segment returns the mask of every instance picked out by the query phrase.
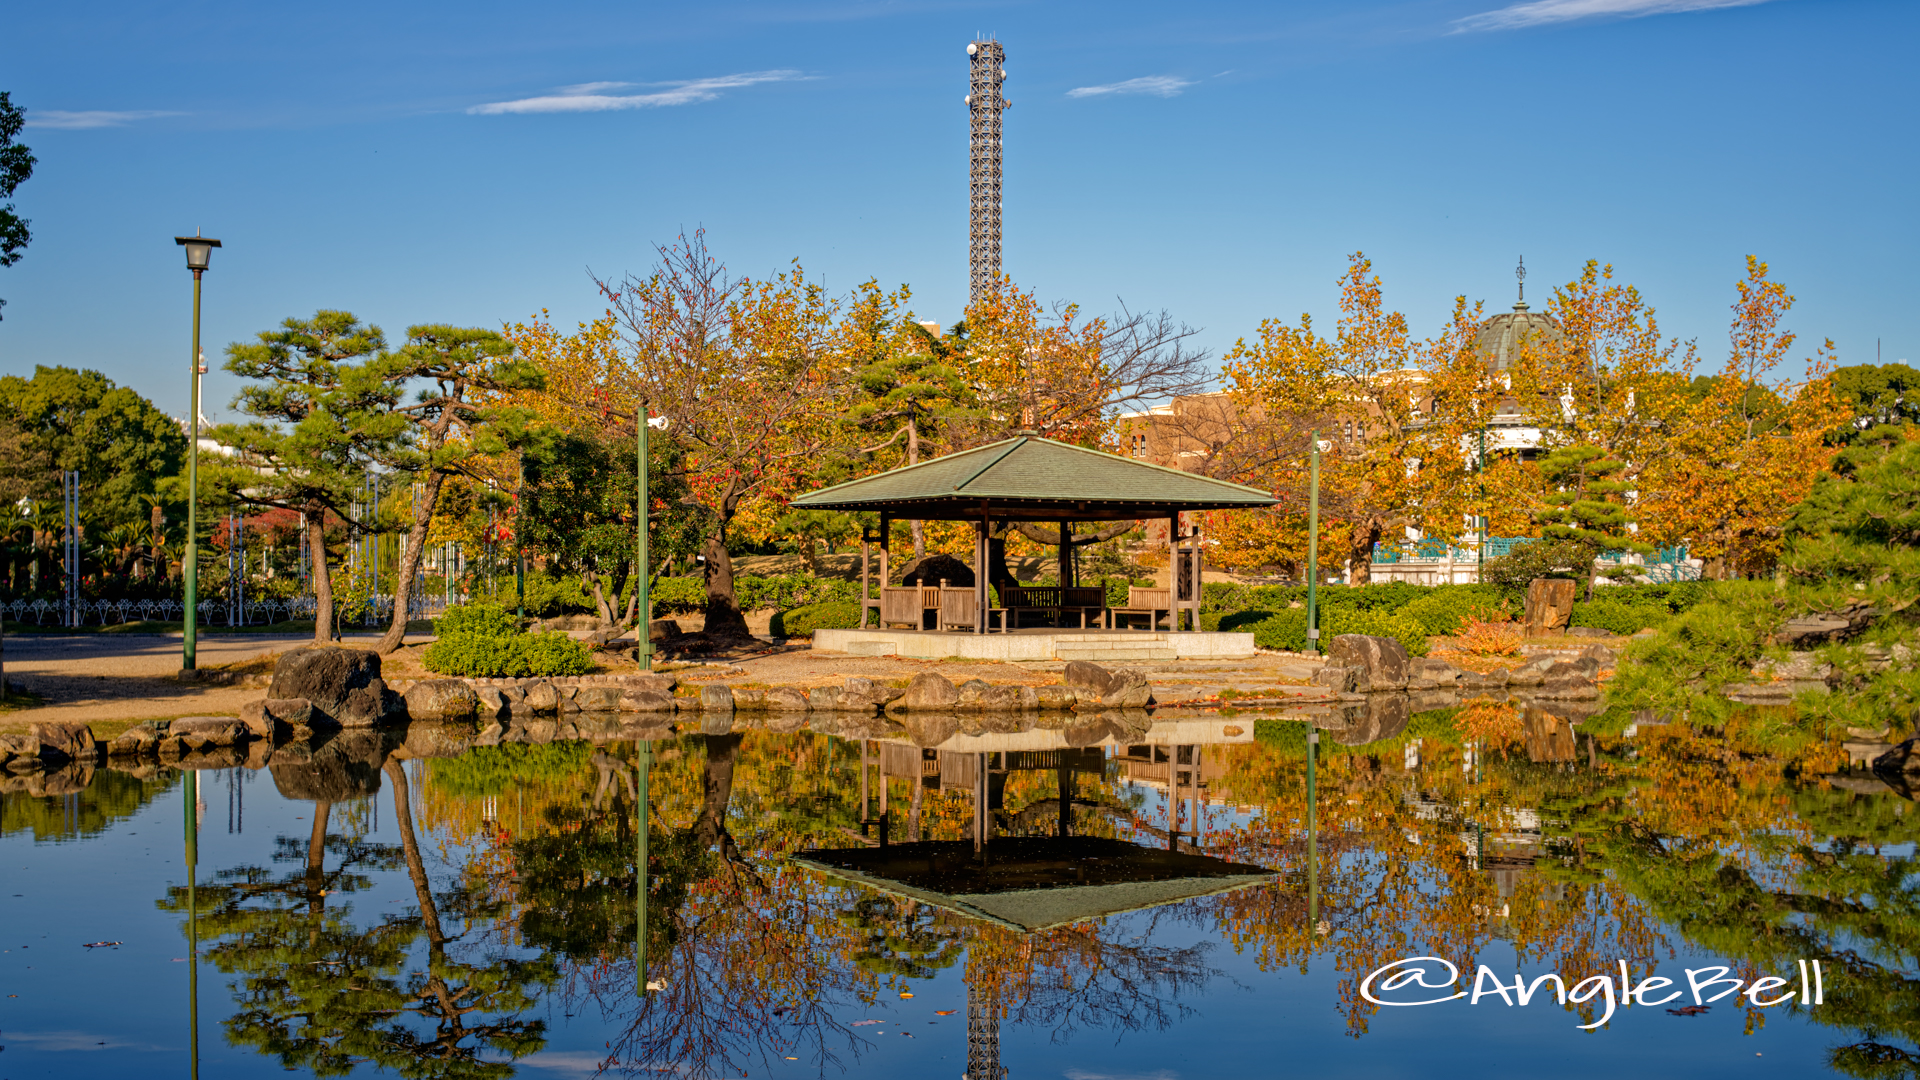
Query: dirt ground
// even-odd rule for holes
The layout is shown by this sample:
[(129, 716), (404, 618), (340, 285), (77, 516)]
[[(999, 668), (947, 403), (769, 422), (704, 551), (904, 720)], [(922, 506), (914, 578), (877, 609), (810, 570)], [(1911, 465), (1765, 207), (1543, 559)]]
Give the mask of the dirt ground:
[[(10, 685), (40, 697), (42, 705), (0, 712), (0, 729), (22, 729), (37, 721), (70, 721), (92, 723), (97, 737), (109, 737), (135, 722), (195, 715), (235, 715), (246, 701), (263, 695), (258, 687), (196, 685), (175, 681), (182, 655), (178, 635), (17, 635), (5, 641), (5, 672)], [(935, 672), (957, 683), (976, 678), (995, 684), (1042, 685), (1059, 682), (1064, 664), (861, 657), (769, 646), (762, 649), (688, 663), (664, 661), (656, 666), (690, 683), (806, 687), (840, 683), (856, 675), (900, 684), (923, 672)], [(1147, 674), (1162, 704), (1228, 699), (1320, 697), (1319, 690), (1304, 685), (1318, 661), (1267, 653), (1249, 660), (1129, 663)], [(275, 654), (308, 643), (310, 637), (206, 636), (198, 642), (198, 666), (268, 671)], [(419, 664), (424, 644), (413, 644), (383, 659), (383, 675), (392, 680), (429, 675)], [(634, 662), (605, 653), (601, 669), (611, 674), (638, 671)], [(344, 643), (371, 646), (374, 636), (348, 637)]]

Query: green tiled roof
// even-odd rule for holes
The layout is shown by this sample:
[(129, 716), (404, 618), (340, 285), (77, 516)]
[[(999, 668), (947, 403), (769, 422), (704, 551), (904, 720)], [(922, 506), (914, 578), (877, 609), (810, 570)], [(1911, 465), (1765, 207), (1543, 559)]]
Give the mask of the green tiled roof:
[(854, 510), (896, 510), (922, 518), (978, 518), (984, 503), (991, 516), (1040, 519), (1110, 520), (1164, 515), (1179, 511), (1270, 506), (1277, 501), (1264, 491), (1035, 436), (1021, 436), (816, 491), (792, 501), (795, 508)]

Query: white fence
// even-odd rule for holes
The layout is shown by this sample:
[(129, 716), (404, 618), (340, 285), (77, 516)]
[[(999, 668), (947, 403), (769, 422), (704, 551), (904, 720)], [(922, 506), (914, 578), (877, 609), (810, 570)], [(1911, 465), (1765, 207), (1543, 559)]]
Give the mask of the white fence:
[[(32, 623), (37, 626), (106, 626), (138, 621), (181, 621), (184, 617), (185, 603), (172, 599), (111, 599), (68, 601), (54, 599), (0, 601), (0, 613), (15, 623)], [(196, 606), (200, 627), (263, 626), (298, 618), (312, 618), (318, 609), (315, 598), (308, 596), (285, 599), (250, 600), (238, 605), (222, 599), (201, 600)], [(371, 599), (360, 619), (342, 620), (346, 625), (385, 626), (391, 619), (392, 597), (384, 596)], [(414, 596), (409, 603), (409, 619), (429, 618), (441, 614), (447, 605), (444, 596)]]

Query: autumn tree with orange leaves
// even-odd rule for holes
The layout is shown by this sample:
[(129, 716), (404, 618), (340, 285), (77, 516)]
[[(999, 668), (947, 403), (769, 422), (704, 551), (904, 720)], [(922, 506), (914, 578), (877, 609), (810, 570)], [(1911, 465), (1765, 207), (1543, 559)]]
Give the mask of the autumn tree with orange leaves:
[(841, 428), (835, 421), (844, 382), (830, 363), (830, 337), (837, 306), (798, 266), (764, 281), (734, 276), (708, 251), (702, 231), (658, 249), (659, 262), (649, 274), (599, 282), (618, 325), (621, 349), (634, 381), (628, 392), (666, 420), (665, 436), (683, 450), (688, 498), (704, 512), (709, 523), (703, 543), (707, 596), (704, 633), (715, 639), (745, 638), (749, 631), (735, 595), (728, 537), (741, 513), (753, 505), (785, 500), (817, 456), (832, 448)]
[(1693, 555), (1706, 561), (1703, 576), (1718, 579), (1753, 573), (1769, 567), (1781, 551), (1784, 527), (1794, 508), (1829, 467), (1837, 450), (1827, 437), (1852, 418), (1825, 375), (1834, 367), (1835, 348), (1828, 338), (1807, 363), (1805, 381), (1796, 382), (1777, 376), (1797, 338), (1779, 325), (1795, 300), (1780, 283), (1770, 280), (1768, 264), (1749, 255), (1746, 278), (1737, 284), (1728, 360), (1720, 372), (1696, 386), (1697, 397), (1673, 409), (1670, 449), (1647, 473), (1642, 490), (1642, 526), (1659, 541), (1688, 543)]
[[(1283, 502), (1270, 523), (1288, 522), (1306, 510), (1310, 438), (1315, 434), (1328, 448), (1322, 453), (1320, 501), (1324, 542), (1333, 562), (1349, 560), (1354, 584), (1366, 584), (1375, 544), (1400, 541), (1407, 526), (1449, 541), (1465, 532), (1471, 517), (1486, 513), (1498, 497), (1474, 481), (1466, 440), (1498, 403), (1500, 391), (1473, 347), (1481, 310), (1458, 299), (1448, 323), (1433, 339), (1415, 340), (1402, 313), (1385, 308), (1381, 280), (1364, 254), (1355, 253), (1339, 282), (1341, 315), (1333, 338), (1321, 337), (1306, 314), (1295, 327), (1275, 318), (1263, 321), (1254, 340), (1241, 339), (1224, 359), (1232, 417), (1213, 440), (1210, 473), (1270, 488)], [(1267, 544), (1258, 557), (1278, 562), (1282, 552)], [(1261, 540), (1249, 534), (1240, 543), (1260, 551)]]

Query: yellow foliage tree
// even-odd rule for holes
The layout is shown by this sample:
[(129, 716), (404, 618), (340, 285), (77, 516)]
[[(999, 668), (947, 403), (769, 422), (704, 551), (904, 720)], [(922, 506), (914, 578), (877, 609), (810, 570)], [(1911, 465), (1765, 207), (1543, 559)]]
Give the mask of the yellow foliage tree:
[(1642, 492), (1642, 525), (1657, 541), (1689, 543), (1693, 555), (1705, 560), (1705, 577), (1724, 578), (1757, 572), (1772, 564), (1780, 552), (1785, 521), (1837, 453), (1827, 436), (1852, 418), (1825, 375), (1832, 369), (1835, 351), (1829, 338), (1809, 361), (1804, 382), (1775, 377), (1797, 337), (1779, 326), (1795, 299), (1769, 277), (1767, 264), (1749, 255), (1746, 278), (1737, 284), (1728, 361), (1717, 375), (1696, 380), (1689, 398), (1671, 406), (1670, 450), (1649, 469)]

